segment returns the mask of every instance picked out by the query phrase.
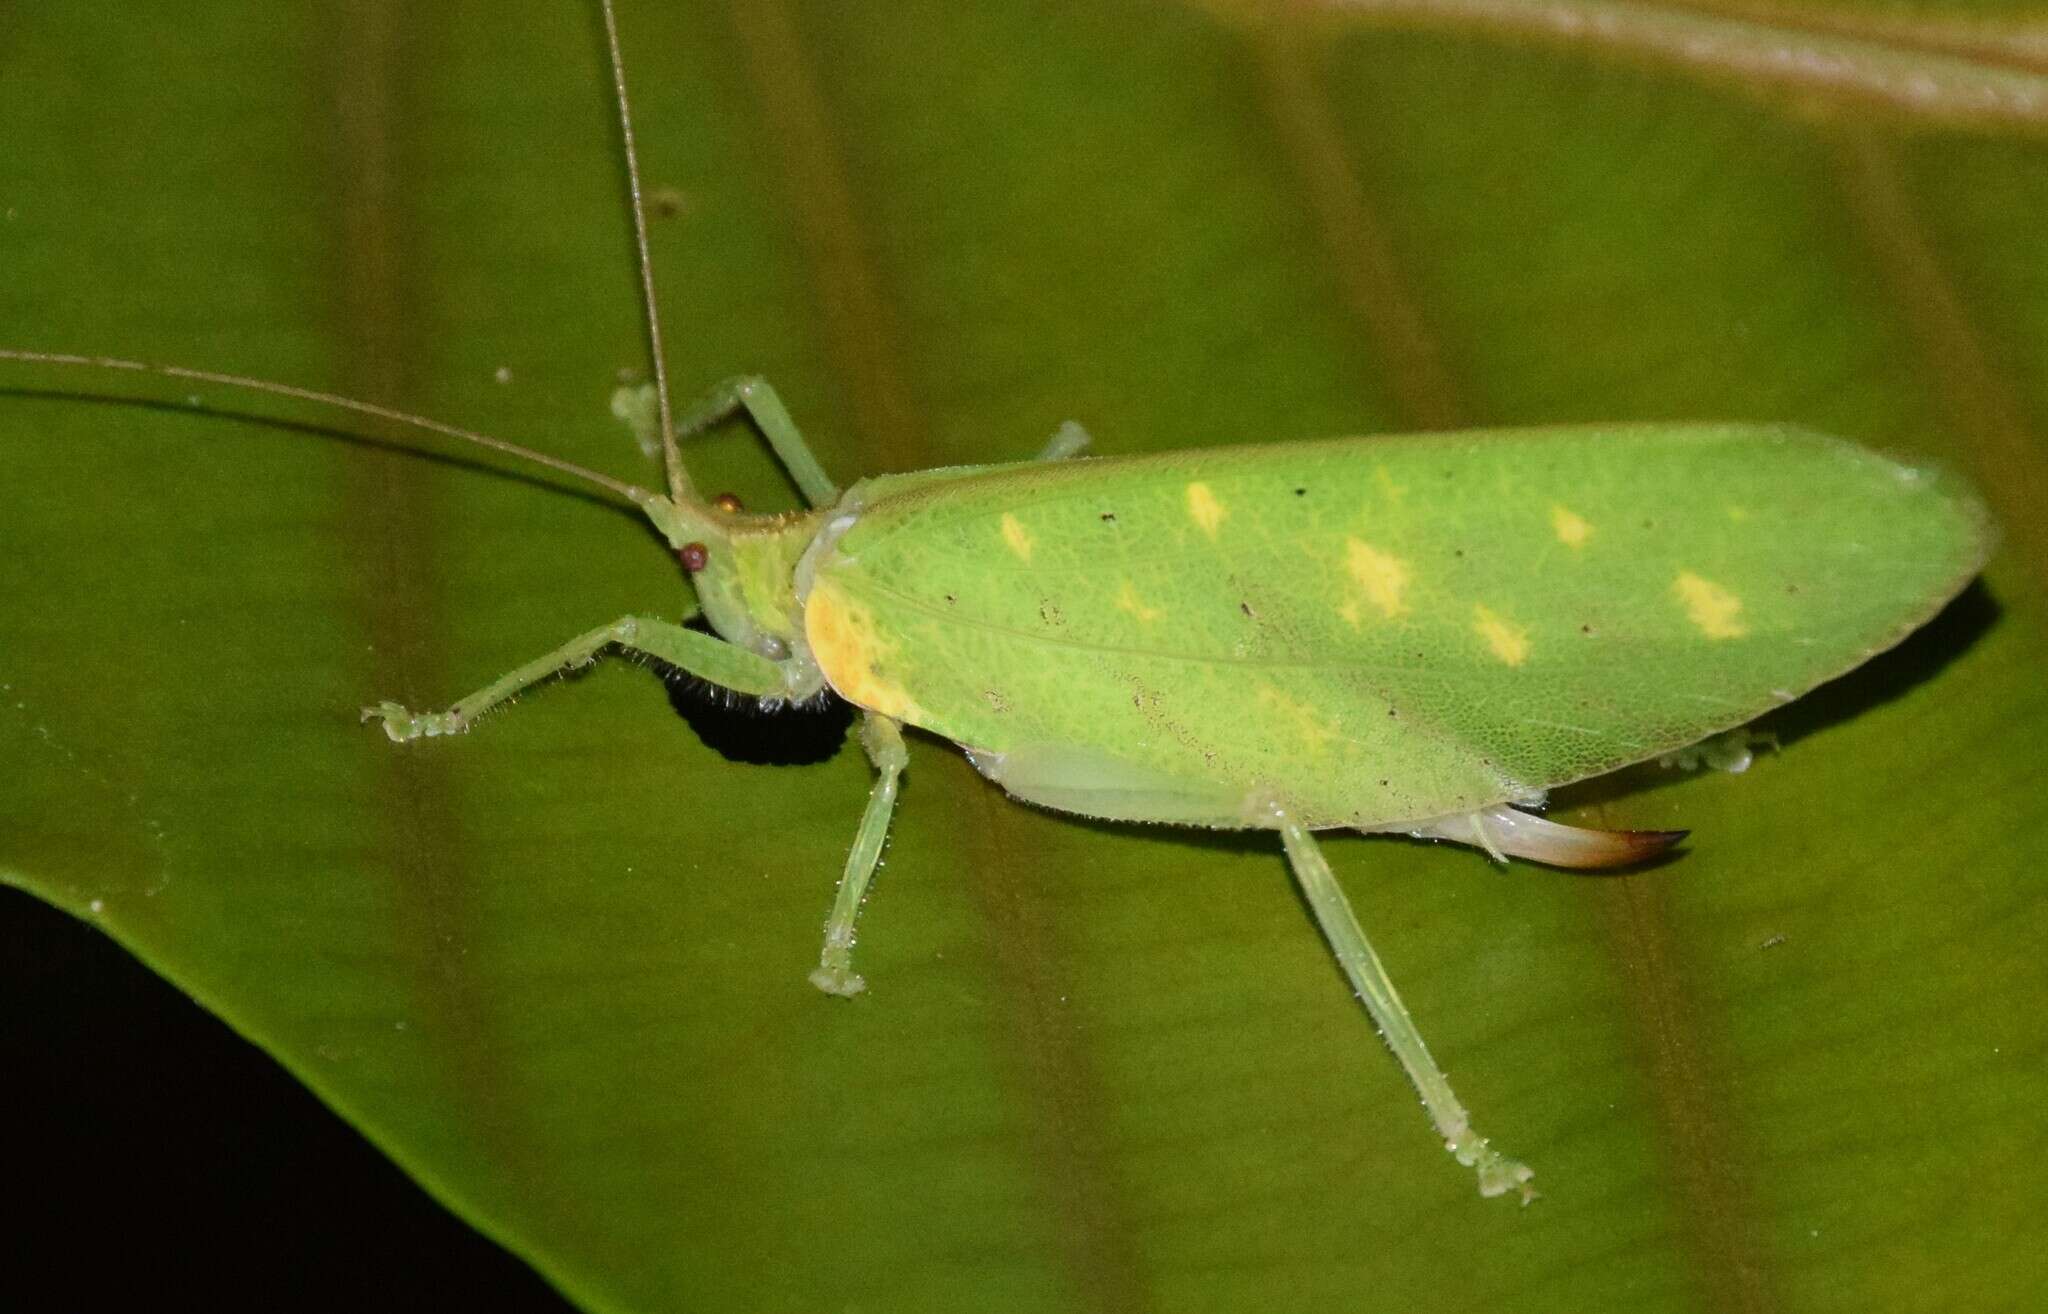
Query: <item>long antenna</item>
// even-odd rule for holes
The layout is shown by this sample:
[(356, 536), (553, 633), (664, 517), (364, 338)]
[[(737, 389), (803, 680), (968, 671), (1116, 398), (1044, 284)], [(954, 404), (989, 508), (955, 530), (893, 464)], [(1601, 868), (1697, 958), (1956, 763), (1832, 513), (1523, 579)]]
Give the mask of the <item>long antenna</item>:
[(664, 458), (671, 497), (676, 501), (694, 500), (695, 493), (682, 463), (676, 440), (655, 289), (639, 167), (616, 18), (611, 0), (599, 0), (604, 22), (627, 175), (645, 317), (655, 385)]
[(640, 506), (654, 496), (645, 490), (577, 464), (508, 441), (388, 407), (310, 389), (243, 376), (118, 358), (0, 348), (0, 360), (138, 373), (206, 383), (315, 403), (442, 435), (517, 457), (598, 485)]

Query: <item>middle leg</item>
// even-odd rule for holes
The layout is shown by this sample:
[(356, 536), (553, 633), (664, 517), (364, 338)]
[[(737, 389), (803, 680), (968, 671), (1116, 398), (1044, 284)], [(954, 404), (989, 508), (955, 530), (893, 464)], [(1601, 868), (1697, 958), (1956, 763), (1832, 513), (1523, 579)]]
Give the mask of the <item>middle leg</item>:
[(851, 957), (859, 911), (886, 837), (898, 793), (900, 776), (907, 763), (907, 752), (897, 722), (870, 710), (863, 713), (861, 741), (878, 774), (848, 859), (826, 927), (819, 967), (811, 973), (809, 980), (824, 992), (849, 998), (865, 989), (865, 979), (852, 970)]

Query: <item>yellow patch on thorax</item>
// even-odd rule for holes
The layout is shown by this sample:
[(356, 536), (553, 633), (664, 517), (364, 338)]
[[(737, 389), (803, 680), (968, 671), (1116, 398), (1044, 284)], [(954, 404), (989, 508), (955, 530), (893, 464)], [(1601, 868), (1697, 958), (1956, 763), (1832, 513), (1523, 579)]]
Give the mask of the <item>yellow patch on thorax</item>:
[(1475, 606), (1473, 630), (1484, 639), (1495, 656), (1506, 665), (1519, 666), (1526, 660), (1531, 645), (1526, 630), (1506, 620), (1485, 606)]
[(1741, 637), (1747, 633), (1747, 626), (1737, 618), (1743, 604), (1739, 597), (1727, 589), (1688, 570), (1679, 572), (1674, 581), (1673, 590), (1686, 611), (1691, 622), (1707, 637), (1717, 639)]
[(1380, 551), (1356, 538), (1347, 538), (1347, 570), (1364, 591), (1366, 597), (1387, 619), (1399, 616), (1408, 610), (1404, 595), (1411, 578), (1411, 569), (1406, 561)]
[(804, 631), (813, 655), (833, 689), (852, 703), (900, 720), (917, 721), (923, 711), (900, 684), (886, 673), (887, 659), (895, 654), (897, 644), (880, 636), (867, 609), (844, 598), (826, 579), (818, 580), (805, 603)]
[(1006, 513), (1001, 516), (1000, 529), (1003, 539), (1010, 550), (1020, 561), (1029, 563), (1034, 545), (1034, 539), (1013, 513)]
[(1592, 533), (1592, 528), (1587, 521), (1561, 504), (1553, 504), (1550, 509), (1550, 520), (1556, 536), (1560, 542), (1575, 549), (1582, 547)]
[(1138, 596), (1131, 582), (1126, 580), (1122, 584), (1114, 605), (1120, 610), (1127, 612), (1143, 623), (1151, 623), (1161, 618), (1165, 613), (1163, 609), (1146, 605)]
[(1205, 482), (1190, 482), (1186, 488), (1188, 511), (1191, 518), (1202, 531), (1213, 540), (1228, 512)]

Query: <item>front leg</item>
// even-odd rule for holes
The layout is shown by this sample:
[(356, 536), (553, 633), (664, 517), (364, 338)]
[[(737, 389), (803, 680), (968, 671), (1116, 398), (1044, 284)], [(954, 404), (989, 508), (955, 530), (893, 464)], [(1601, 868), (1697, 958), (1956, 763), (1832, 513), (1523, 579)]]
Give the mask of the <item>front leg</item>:
[(819, 508), (837, 501), (840, 490), (823, 468), (772, 386), (759, 376), (741, 376), (723, 381), (676, 420), (679, 438), (716, 425), (742, 409), (751, 418), (810, 505)]
[(777, 663), (720, 638), (664, 621), (628, 616), (579, 636), (543, 656), (521, 666), (441, 712), (415, 713), (389, 700), (363, 710), (363, 720), (381, 719), (386, 732), (394, 742), (466, 732), (478, 716), (531, 686), (560, 672), (589, 663), (610, 646), (649, 656), (735, 692), (797, 700), (811, 695), (819, 685), (792, 663)]
[[(744, 410), (798, 486), (809, 505), (820, 508), (836, 501), (841, 490), (824, 470), (772, 386), (759, 376), (741, 376), (725, 380), (676, 418), (676, 433), (679, 440), (711, 427)], [(653, 459), (662, 449), (658, 405), (652, 385), (617, 388), (610, 403), (613, 414), (631, 427), (644, 454)]]

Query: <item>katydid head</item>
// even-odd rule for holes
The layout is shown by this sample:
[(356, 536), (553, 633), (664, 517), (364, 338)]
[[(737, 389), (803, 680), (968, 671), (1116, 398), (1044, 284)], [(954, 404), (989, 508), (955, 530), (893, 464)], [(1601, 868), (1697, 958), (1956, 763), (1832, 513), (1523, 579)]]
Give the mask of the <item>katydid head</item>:
[(666, 496), (636, 489), (633, 498), (671, 547), (690, 579), (705, 618), (720, 637), (776, 661), (787, 657), (798, 643), (802, 619), (792, 583), (797, 562), (813, 536), (823, 511), (751, 515), (739, 509), (739, 500), (726, 493), (706, 504), (686, 490)]
[(617, 388), (611, 402), (612, 413), (634, 430), (644, 451), (662, 453), (670, 487), (666, 496), (638, 489), (632, 498), (667, 542), (691, 580), (705, 618), (721, 637), (775, 661), (786, 657), (797, 646), (800, 623), (792, 582), (795, 563), (810, 540), (820, 512), (749, 515), (736, 495), (723, 492), (707, 501), (699, 495), (681, 456), (656, 384)]

